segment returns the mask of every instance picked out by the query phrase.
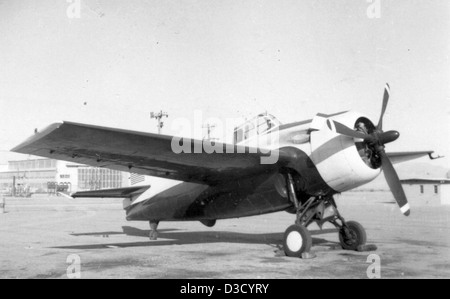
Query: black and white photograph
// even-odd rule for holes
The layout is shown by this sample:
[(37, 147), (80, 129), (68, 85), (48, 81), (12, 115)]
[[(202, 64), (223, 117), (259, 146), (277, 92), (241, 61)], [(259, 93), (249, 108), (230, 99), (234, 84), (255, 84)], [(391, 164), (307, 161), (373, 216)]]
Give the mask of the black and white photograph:
[(0, 0), (0, 279), (151, 279), (179, 281), (170, 291), (180, 295), (270, 294), (276, 289), (273, 280), (322, 279), (450, 279), (450, 2), (445, 0), (73, 0)]

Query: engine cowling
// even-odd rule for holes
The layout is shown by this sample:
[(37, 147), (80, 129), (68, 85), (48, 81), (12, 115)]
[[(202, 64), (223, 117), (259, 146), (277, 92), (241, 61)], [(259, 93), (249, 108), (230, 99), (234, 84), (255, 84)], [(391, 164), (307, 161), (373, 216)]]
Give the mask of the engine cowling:
[(311, 126), (311, 158), (323, 180), (334, 190), (338, 192), (342, 192), (356, 188), (369, 182), (376, 178), (381, 172), (379, 165), (375, 159), (366, 157), (367, 153), (361, 140), (356, 139), (335, 133), (330, 126), (334, 124), (326, 120), (331, 119), (337, 121), (351, 128), (355, 128), (357, 124), (362, 122), (369, 131), (375, 128), (372, 122), (365, 116), (360, 113), (354, 111), (350, 111), (327, 118), (319, 113), (314, 119)]

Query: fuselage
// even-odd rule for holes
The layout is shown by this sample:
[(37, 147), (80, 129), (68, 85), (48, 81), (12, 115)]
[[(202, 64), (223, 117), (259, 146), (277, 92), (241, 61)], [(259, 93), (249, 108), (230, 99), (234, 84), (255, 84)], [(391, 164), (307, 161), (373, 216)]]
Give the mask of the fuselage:
[[(379, 169), (372, 169), (363, 162), (355, 146), (355, 141), (348, 137), (336, 135), (325, 128), (324, 116), (319, 115), (314, 119), (289, 124), (272, 126), (265, 132), (237, 140), (235, 139), (236, 144), (251, 147), (256, 147), (288, 154), (296, 158), (276, 170), (236, 180), (225, 181), (214, 186), (192, 183), (171, 181), (171, 187), (157, 193), (151, 188), (126, 208), (127, 214), (127, 220), (163, 220), (168, 221), (191, 220), (211, 220), (242, 217), (293, 209), (293, 205), (287, 193), (286, 176), (288, 172), (294, 174), (296, 187), (300, 200), (305, 200), (312, 196), (321, 196), (330, 195), (354, 188), (373, 180), (379, 173)], [(355, 121), (360, 118), (360, 114), (347, 112), (329, 116), (353, 126)]]

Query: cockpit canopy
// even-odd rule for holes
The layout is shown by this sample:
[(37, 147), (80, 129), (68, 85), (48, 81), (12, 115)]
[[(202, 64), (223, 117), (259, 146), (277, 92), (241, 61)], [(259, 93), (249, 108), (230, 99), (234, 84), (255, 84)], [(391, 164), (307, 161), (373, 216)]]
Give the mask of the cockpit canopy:
[(280, 126), (281, 122), (272, 115), (271, 114), (263, 113), (247, 121), (243, 124), (235, 128), (234, 133), (234, 144), (237, 144), (243, 141), (248, 140), (258, 135), (262, 135), (276, 127)]

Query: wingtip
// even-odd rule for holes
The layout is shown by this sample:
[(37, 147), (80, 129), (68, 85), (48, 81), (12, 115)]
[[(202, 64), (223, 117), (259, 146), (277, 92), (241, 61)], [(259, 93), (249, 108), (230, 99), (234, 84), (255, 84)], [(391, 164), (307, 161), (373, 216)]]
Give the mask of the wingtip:
[(39, 139), (53, 131), (57, 129), (62, 125), (64, 124), (63, 120), (62, 122), (56, 122), (48, 126), (41, 130), (37, 130), (37, 132), (33, 135), (28, 138), (23, 142), (16, 146), (10, 150), (12, 152), (25, 154), (29, 154), (28, 152), (24, 152), (24, 148), (29, 145), (33, 143), (35, 141)]

